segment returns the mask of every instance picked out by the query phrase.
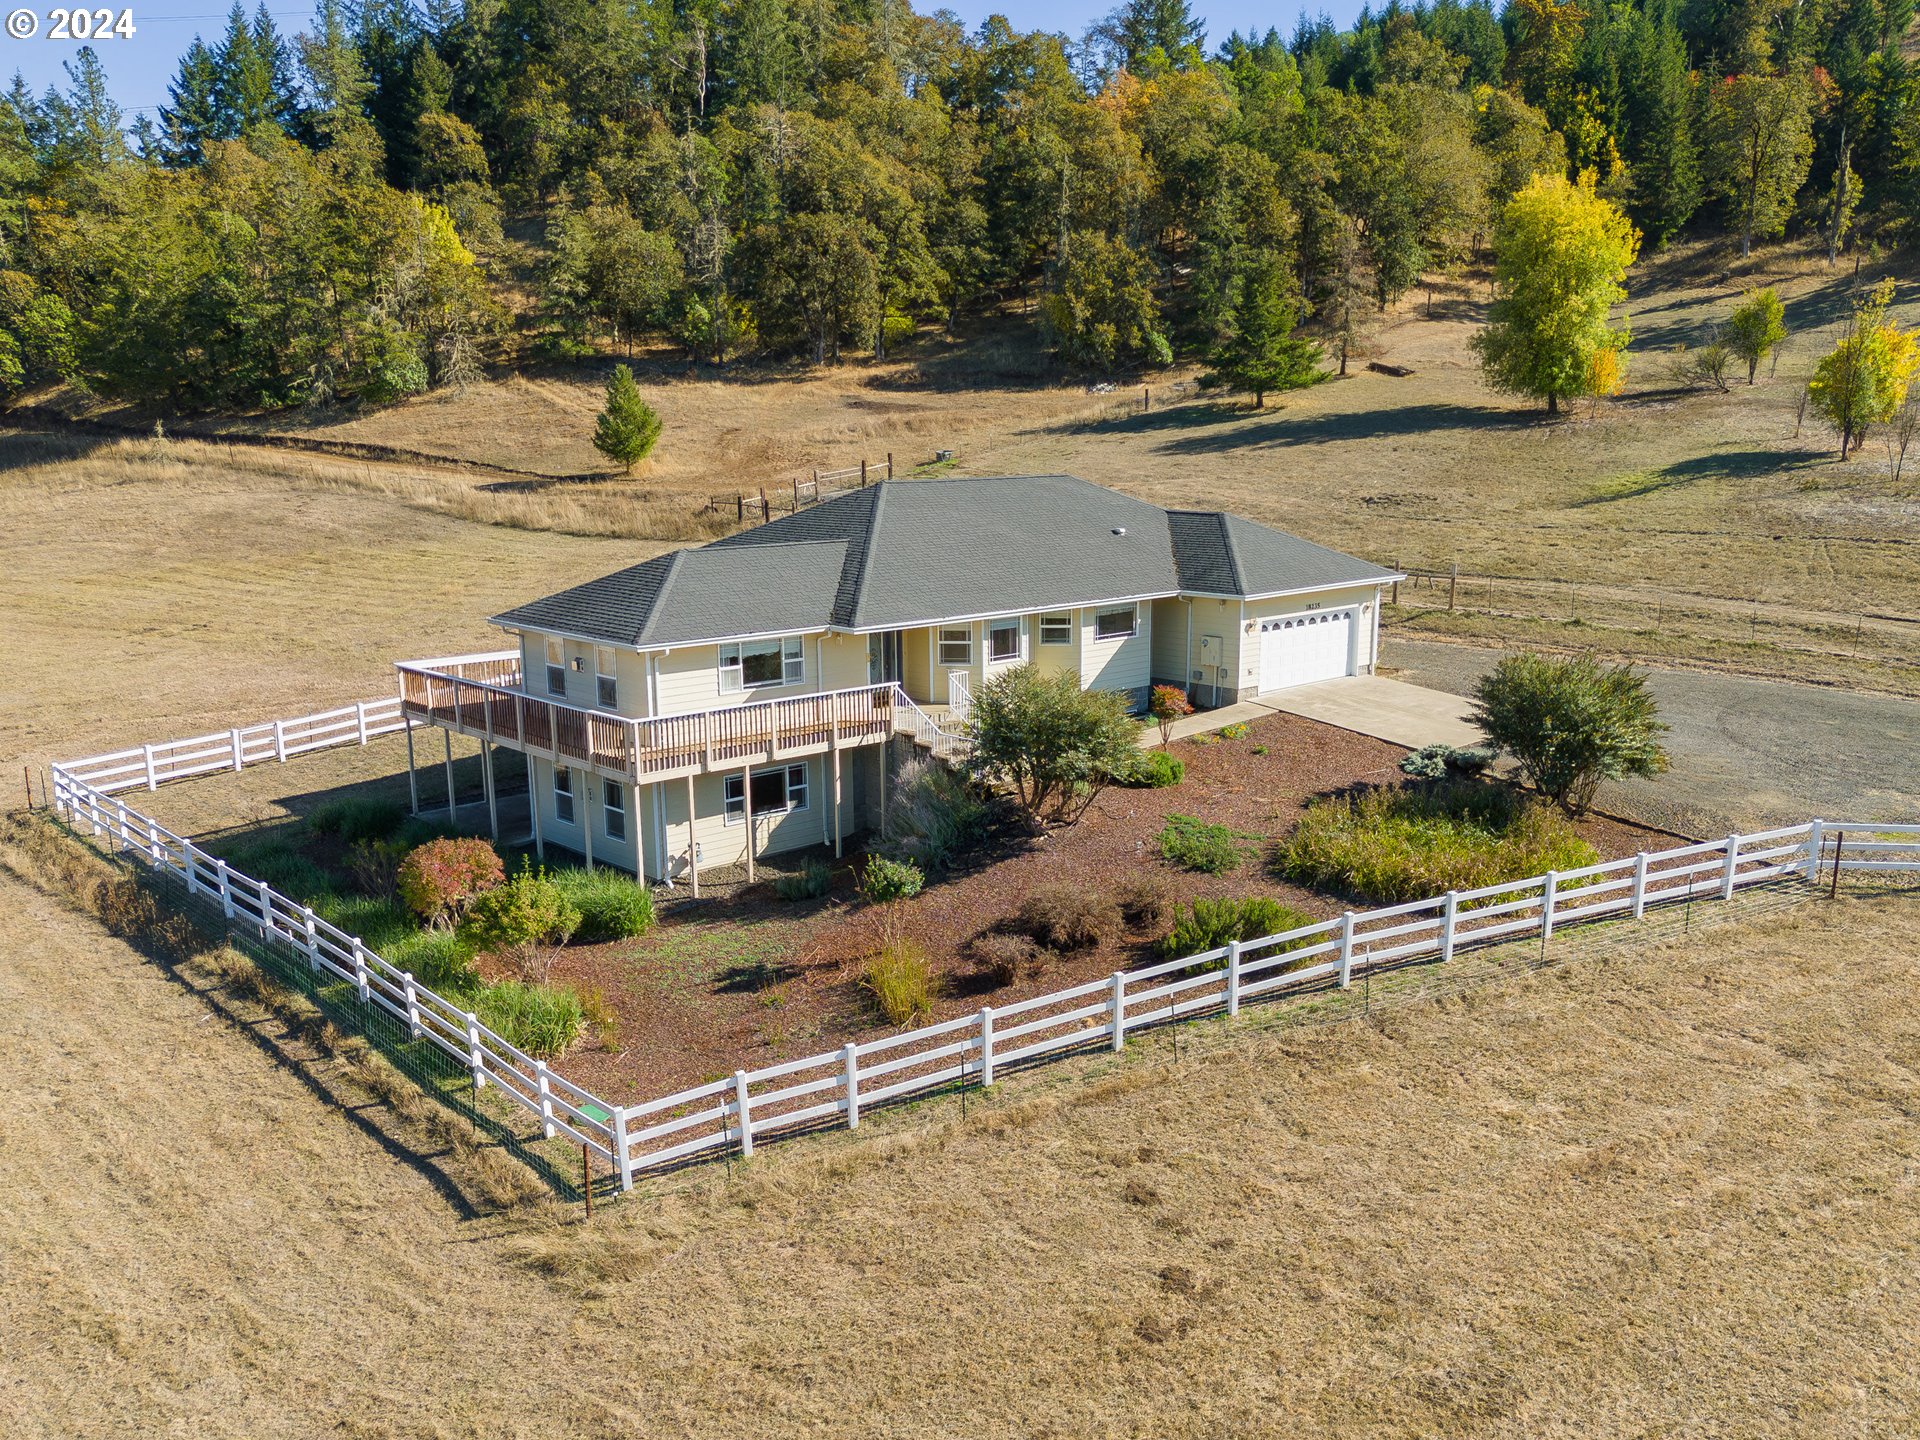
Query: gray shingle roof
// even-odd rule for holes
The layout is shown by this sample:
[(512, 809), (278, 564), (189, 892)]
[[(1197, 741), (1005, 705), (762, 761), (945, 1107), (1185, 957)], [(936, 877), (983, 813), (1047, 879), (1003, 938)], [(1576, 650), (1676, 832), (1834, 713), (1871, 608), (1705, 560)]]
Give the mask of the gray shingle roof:
[(1245, 597), (1379, 580), (1391, 571), (1221, 511), (1171, 511), (1067, 475), (888, 482), (838, 497), (700, 548), (678, 551), (505, 612), (493, 622), (512, 628), (555, 631), (642, 648), (780, 631), (896, 628), (984, 614), (1034, 611), (1188, 592)]

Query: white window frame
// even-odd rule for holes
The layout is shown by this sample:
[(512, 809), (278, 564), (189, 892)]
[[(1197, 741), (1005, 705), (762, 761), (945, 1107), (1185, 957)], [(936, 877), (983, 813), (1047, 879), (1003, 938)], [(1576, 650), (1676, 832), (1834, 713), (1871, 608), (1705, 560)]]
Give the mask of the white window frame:
[(1043, 614), (1039, 620), (1039, 643), (1044, 646), (1067, 646), (1073, 643), (1074, 618), (1069, 611), (1055, 614)]
[[(936, 629), (935, 640), (938, 662), (943, 668), (971, 668), (973, 656), (973, 628), (969, 626), (943, 626)], [(960, 658), (950, 658), (949, 645), (957, 647)]]
[(548, 695), (562, 697), (567, 693), (564, 644), (559, 638), (547, 637), (545, 641), (545, 682)]
[[(755, 778), (785, 772), (785, 804), (777, 808), (756, 806), (753, 813), (756, 820), (765, 817), (784, 816), (809, 809), (809, 784), (807, 767), (803, 762), (789, 765), (770, 767), (750, 772)], [(723, 776), (723, 815), (725, 825), (738, 825), (745, 822), (745, 791), (743, 781), (748, 772), (732, 771)]]
[[(1096, 611), (1094, 618), (1094, 638), (1096, 642), (1105, 643), (1131, 638), (1139, 633), (1138, 605), (1110, 607)], [(1103, 634), (1101, 627), (1103, 620), (1123, 613), (1129, 618), (1126, 630)]]
[(609, 839), (625, 840), (627, 831), (627, 814), (625, 786), (619, 782), (602, 779), (603, 790), (604, 830)]
[[(787, 687), (806, 683), (804, 636), (789, 635), (765, 640), (746, 642), (729, 642), (718, 646), (719, 691), (725, 694), (743, 693), (751, 690)], [(743, 659), (746, 654), (759, 655), (778, 652), (780, 659), (780, 679), (746, 682)]]
[[(987, 633), (986, 659), (990, 663), (1018, 662), (1022, 657), (1024, 646), (1023, 624), (1019, 619), (989, 622)], [(1012, 648), (1010, 654), (1000, 655), (995, 653), (996, 641), (1000, 635), (1012, 635)]]
[(576, 813), (572, 771), (569, 767), (555, 765), (553, 773), (553, 793), (555, 817), (558, 823), (574, 825)]
[(596, 702), (599, 708), (611, 711), (618, 711), (617, 657), (612, 647), (595, 646), (594, 653), (596, 681)]

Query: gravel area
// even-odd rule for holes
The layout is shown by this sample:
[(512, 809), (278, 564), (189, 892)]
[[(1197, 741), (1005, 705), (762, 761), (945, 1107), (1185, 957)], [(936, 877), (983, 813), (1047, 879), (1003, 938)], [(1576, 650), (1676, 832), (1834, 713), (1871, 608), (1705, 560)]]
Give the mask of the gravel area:
[[(1706, 671), (1653, 669), (1650, 685), (1672, 730), (1668, 740), (1673, 769), (1654, 780), (1606, 784), (1599, 793), (1599, 807), (1646, 824), (1698, 837), (1716, 837), (1734, 830), (1804, 821), (1815, 816), (1911, 822), (1920, 812), (1920, 701)], [(1503, 652), (1471, 646), (1399, 639), (1389, 635), (1383, 648), (1383, 667), (1393, 678), (1468, 695), (1479, 677), (1495, 664)]]

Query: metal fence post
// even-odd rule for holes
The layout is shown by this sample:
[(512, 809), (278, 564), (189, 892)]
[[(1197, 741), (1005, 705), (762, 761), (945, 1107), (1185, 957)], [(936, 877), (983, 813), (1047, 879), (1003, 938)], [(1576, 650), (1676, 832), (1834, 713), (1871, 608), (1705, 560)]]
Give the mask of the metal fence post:
[(1356, 918), (1354, 911), (1344, 911), (1341, 919), (1338, 984), (1341, 989), (1350, 988), (1353, 956), (1353, 948)]
[(1124, 972), (1114, 972), (1110, 981), (1111, 1035), (1111, 1049), (1117, 1052), (1124, 1050), (1125, 1026), (1125, 986), (1126, 978)]
[[(843, 1065), (843, 1084), (845, 1095), (845, 1111), (848, 1129), (857, 1129), (859, 1122), (858, 1063), (857, 1045), (849, 1040), (843, 1047), (842, 1053)], [(736, 1089), (744, 1097), (744, 1091), (737, 1076)]]
[(993, 1013), (991, 1007), (983, 1007), (979, 1013), (980, 1033), (980, 1083), (983, 1088), (994, 1084), (994, 1050)]
[(1240, 1001), (1243, 941), (1236, 939), (1230, 941), (1227, 947), (1226, 1013), (1230, 1018), (1239, 1015)]
[(1645, 851), (1636, 853), (1633, 878), (1632, 899), (1632, 915), (1634, 919), (1643, 918), (1645, 911), (1645, 894), (1648, 869), (1648, 857)]
[(737, 1070), (734, 1076), (735, 1104), (737, 1122), (739, 1129), (740, 1153), (743, 1159), (750, 1158), (753, 1152), (749, 1093), (747, 1071)]
[(1721, 886), (1721, 899), (1730, 900), (1734, 892), (1738, 855), (1739, 835), (1729, 835), (1725, 841), (1726, 859)]

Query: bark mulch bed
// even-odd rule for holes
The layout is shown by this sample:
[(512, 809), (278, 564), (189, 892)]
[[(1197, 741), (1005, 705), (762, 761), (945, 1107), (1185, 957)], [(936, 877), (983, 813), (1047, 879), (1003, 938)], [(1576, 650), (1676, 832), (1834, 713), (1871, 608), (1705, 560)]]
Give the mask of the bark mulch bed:
[[(944, 1019), (1153, 962), (1163, 926), (1048, 960), (1043, 969), (998, 989), (982, 981), (968, 953), (968, 941), (1007, 918), (1033, 889), (1057, 884), (1113, 894), (1139, 874), (1158, 875), (1181, 904), (1202, 896), (1268, 895), (1320, 919), (1347, 908), (1341, 899), (1276, 880), (1265, 870), (1263, 844), (1235, 874), (1216, 876), (1181, 871), (1159, 858), (1156, 840), (1170, 813), (1186, 814), (1269, 839), (1286, 834), (1310, 798), (1361, 783), (1398, 782), (1403, 748), (1293, 716), (1275, 715), (1254, 721), (1246, 737), (1207, 744), (1177, 741), (1171, 751), (1187, 765), (1183, 783), (1160, 790), (1109, 789), (1077, 825), (1036, 839), (1014, 824), (1000, 824), (963, 870), (937, 879), (906, 908), (905, 932), (921, 944), (940, 982), (933, 1018)], [(659, 1096), (680, 1088), (880, 1035), (891, 1029), (868, 1007), (857, 977), (876, 944), (870, 919), (853, 904), (852, 872), (859, 857), (849, 851), (827, 900), (783, 902), (764, 883), (723, 898), (669, 907), (658, 930), (640, 940), (567, 950), (553, 979), (598, 990), (617, 1018), (616, 1048), (577, 1050), (560, 1064), (567, 1075), (620, 1103)], [(1607, 859), (1673, 843), (1670, 837), (1596, 816), (1575, 827)]]

